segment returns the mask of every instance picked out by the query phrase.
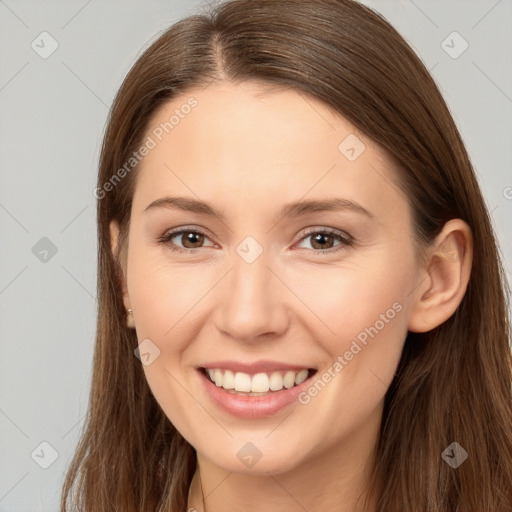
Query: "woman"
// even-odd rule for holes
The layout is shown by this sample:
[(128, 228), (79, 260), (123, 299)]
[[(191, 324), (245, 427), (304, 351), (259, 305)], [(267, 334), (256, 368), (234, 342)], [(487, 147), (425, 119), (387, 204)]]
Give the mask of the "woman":
[(373, 11), (351, 0), (235, 0), (220, 5), (208, 15), (192, 16), (173, 25), (141, 56), (124, 81), (113, 106), (103, 144), (97, 190), (99, 239), (99, 313), (88, 422), (64, 484), (61, 510), (166, 512), (239, 510), (264, 511), (326, 510), (378, 512), (510, 512), (512, 508), (512, 417), (510, 333), (506, 305), (506, 284), (488, 214), (460, 135), (431, 76), (399, 34)]

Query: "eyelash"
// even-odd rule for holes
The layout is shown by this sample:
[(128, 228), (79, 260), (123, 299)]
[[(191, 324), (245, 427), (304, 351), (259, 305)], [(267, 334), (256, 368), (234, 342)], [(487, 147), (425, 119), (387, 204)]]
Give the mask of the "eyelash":
[[(341, 243), (333, 248), (323, 250), (321, 249), (305, 249), (315, 254), (322, 255), (333, 253), (354, 245), (354, 240), (351, 236), (329, 228), (325, 228), (318, 230), (312, 230), (302, 233), (302, 236), (299, 241), (300, 242), (309, 237), (317, 234), (332, 235)], [(189, 233), (198, 234), (208, 238), (208, 235), (202, 231), (197, 229), (185, 229), (181, 228), (174, 231), (170, 231), (162, 236), (157, 238), (158, 243), (167, 244), (172, 251), (182, 253), (192, 253), (205, 247), (192, 248), (192, 249), (178, 247), (173, 244), (169, 244), (170, 240), (178, 235)]]

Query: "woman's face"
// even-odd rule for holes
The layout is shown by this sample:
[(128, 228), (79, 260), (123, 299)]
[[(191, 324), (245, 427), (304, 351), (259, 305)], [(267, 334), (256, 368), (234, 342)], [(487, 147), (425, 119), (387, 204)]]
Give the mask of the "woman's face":
[(147, 132), (132, 205), (127, 258), (125, 305), (132, 308), (145, 372), (151, 390), (169, 419), (204, 459), (229, 471), (278, 474), (328, 453), (359, 453), (374, 443), (380, 424), (384, 396), (394, 376), (408, 328), (408, 319), (419, 271), (413, 241), (410, 206), (398, 187), (386, 156), (369, 138), (358, 133), (349, 122), (320, 103), (293, 90), (273, 91), (255, 83), (238, 84), (216, 83), (175, 98), (157, 113)]

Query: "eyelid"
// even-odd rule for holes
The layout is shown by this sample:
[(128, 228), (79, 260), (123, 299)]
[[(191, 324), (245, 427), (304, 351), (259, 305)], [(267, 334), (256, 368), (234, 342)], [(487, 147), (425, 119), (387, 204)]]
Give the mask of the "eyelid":
[(326, 227), (322, 226), (314, 226), (309, 228), (305, 228), (299, 233), (298, 238), (298, 242), (309, 235), (317, 233), (325, 233), (337, 235), (349, 241), (353, 240), (353, 237), (348, 233), (335, 228)]
[(193, 225), (185, 225), (181, 226), (167, 230), (162, 236), (163, 237), (175, 235), (179, 233), (184, 231), (189, 232), (196, 232), (205, 236), (211, 239), (211, 234), (204, 228)]

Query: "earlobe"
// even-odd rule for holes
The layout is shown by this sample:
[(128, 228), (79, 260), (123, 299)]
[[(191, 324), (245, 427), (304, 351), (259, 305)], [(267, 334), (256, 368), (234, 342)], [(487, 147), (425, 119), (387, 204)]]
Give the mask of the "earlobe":
[(473, 247), (471, 230), (467, 224), (460, 219), (453, 219), (447, 222), (429, 250), (426, 267), (420, 277), (419, 284), (414, 292), (414, 302), (411, 309), (408, 328), (412, 332), (427, 332), (440, 325), (453, 315), (460, 304), (466, 291), (471, 272)]

